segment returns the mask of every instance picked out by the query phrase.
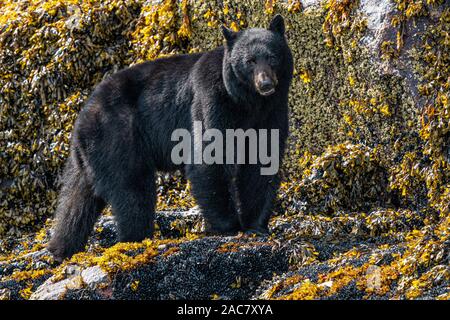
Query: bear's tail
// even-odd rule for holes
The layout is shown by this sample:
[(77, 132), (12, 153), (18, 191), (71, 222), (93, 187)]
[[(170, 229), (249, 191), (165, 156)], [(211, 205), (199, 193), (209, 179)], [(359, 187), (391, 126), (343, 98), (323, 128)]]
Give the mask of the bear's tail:
[(56, 223), (49, 243), (47, 248), (53, 255), (56, 261), (61, 261), (65, 258), (71, 257), (75, 253), (82, 251), (87, 242), (88, 238), (99, 215), (105, 206), (105, 202), (94, 194), (93, 187), (83, 169), (76, 162), (72, 155), (68, 160), (62, 176), (62, 187), (59, 195), (56, 213)]

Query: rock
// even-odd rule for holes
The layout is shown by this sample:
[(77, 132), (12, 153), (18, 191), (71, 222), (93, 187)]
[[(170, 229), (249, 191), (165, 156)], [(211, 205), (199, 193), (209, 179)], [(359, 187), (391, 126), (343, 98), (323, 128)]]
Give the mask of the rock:
[(109, 275), (98, 266), (89, 267), (83, 270), (77, 266), (68, 266), (65, 273), (68, 278), (62, 280), (56, 281), (54, 276), (46, 281), (31, 295), (30, 300), (57, 300), (64, 299), (69, 294), (80, 289), (87, 290), (95, 290), (100, 289), (100, 291), (104, 290), (107, 286), (109, 282)]
[(301, 0), (302, 8), (306, 9), (308, 8), (312, 8), (320, 6), (322, 2), (321, 0)]
[[(129, 269), (124, 264), (123, 269), (108, 271), (108, 262), (100, 258), (102, 265), (92, 265), (95, 261), (85, 265), (79, 263), (77, 259), (60, 267), (56, 265), (45, 264), (48, 258), (46, 250), (31, 252), (9, 261), (0, 278), (0, 289), (13, 299), (23, 299), (22, 291), (33, 285), (30, 299), (37, 300), (76, 299), (184, 299), (190, 298), (207, 299), (216, 294), (225, 299), (242, 299), (250, 297), (261, 281), (270, 279), (274, 273), (286, 272), (288, 267), (288, 258), (287, 249), (266, 238), (243, 235), (231, 237), (203, 237), (193, 240), (186, 238), (182, 242), (177, 240), (188, 232), (189, 236), (202, 220), (197, 208), (186, 212), (157, 212), (156, 217), (159, 228), (158, 241), (155, 245), (156, 255), (146, 262)], [(115, 236), (117, 232), (113, 217), (105, 215), (98, 220), (95, 232), (91, 238), (86, 252), (96, 257), (99, 246), (109, 250), (109, 257), (118, 257), (114, 247), (108, 248), (116, 243)], [(50, 270), (51, 273), (38, 274), (33, 278), (28, 274), (25, 282), (10, 277), (13, 271), (27, 271), (30, 267), (34, 269), (38, 266), (43, 266), (42, 270)], [(119, 251), (130, 258), (142, 253), (143, 248), (136, 251), (131, 250)], [(120, 258), (113, 263), (120, 263)]]
[(372, 63), (380, 64), (380, 74), (395, 74), (405, 79), (406, 88), (408, 89), (408, 96), (412, 97), (419, 109), (423, 107), (424, 101), (417, 91), (417, 87), (419, 80), (414, 68), (411, 57), (411, 49), (420, 46), (422, 42), (423, 35), (427, 28), (437, 23), (439, 15), (445, 8), (449, 6), (449, 2), (444, 2), (442, 5), (436, 6), (424, 3), (425, 10), (430, 14), (410, 19), (405, 22), (403, 33), (403, 46), (399, 49), (397, 60), (380, 61), (380, 50), (383, 44), (390, 41), (396, 44), (398, 27), (393, 27), (392, 18), (400, 13), (396, 7), (395, 3), (389, 0), (361, 0), (357, 12), (367, 19), (367, 29), (361, 40), (361, 45), (370, 51), (370, 59)]
[(367, 28), (365, 36), (361, 39), (361, 43), (373, 52), (373, 54), (377, 55), (382, 41), (385, 35), (386, 29), (391, 26), (391, 19), (394, 8), (394, 3), (389, 0), (373, 1), (375, 0), (361, 0), (358, 10), (363, 16), (367, 18)]
[(44, 249), (37, 251), (29, 253), (22, 257), (26, 259), (29, 258), (33, 260), (38, 260), (43, 257), (46, 256), (51, 255), (49, 251), (48, 250), (44, 248)]
[(191, 232), (202, 232), (204, 227), (203, 224), (203, 219), (199, 210), (198, 207), (194, 207), (187, 211), (164, 211), (156, 213), (156, 222), (159, 227), (162, 237), (167, 238), (174, 238), (179, 237), (185, 235), (187, 230), (191, 230)]
[(99, 287), (99, 286), (106, 285), (109, 281), (109, 277), (107, 273), (98, 266), (94, 266), (86, 269), (81, 272), (81, 275), (82, 279), (90, 288), (95, 289)]
[(65, 295), (69, 290), (74, 290), (83, 288), (83, 282), (81, 276), (75, 276), (64, 280), (55, 282), (53, 277), (44, 282), (41, 286), (39, 286), (35, 292), (30, 296), (30, 300), (56, 300), (63, 299)]
[(0, 300), (10, 300), (11, 294), (10, 290), (8, 289), (0, 289)]
[(81, 270), (79, 266), (75, 265), (69, 265), (65, 268), (65, 272), (66, 276), (77, 276), (81, 274)]
[[(208, 299), (217, 294), (226, 299), (242, 299), (249, 298), (262, 280), (269, 279), (276, 273), (287, 272), (288, 260), (284, 249), (267, 240), (249, 237), (210, 237), (181, 243), (178, 248), (172, 245), (158, 246), (160, 254), (148, 263), (142, 264), (130, 270), (126, 269), (108, 274), (99, 265), (85, 268), (68, 266), (64, 273), (67, 278), (57, 281), (55, 277), (50, 278), (37, 288), (30, 299), (37, 300), (75, 299)], [(177, 248), (173, 252), (170, 248)]]
[[(201, 232), (203, 228), (203, 221), (200, 213), (197, 207), (194, 207), (187, 211), (164, 211), (156, 212), (155, 217), (155, 221), (158, 227), (158, 230), (163, 238), (176, 238), (185, 235), (186, 231), (189, 230), (196, 232)], [(109, 247), (113, 245), (117, 242), (117, 231), (115, 221), (113, 216), (101, 216), (94, 229), (95, 231), (90, 243), (97, 243), (104, 247)]]
[(320, 287), (331, 288), (333, 284), (333, 281), (328, 281), (324, 282), (318, 285), (318, 287)]

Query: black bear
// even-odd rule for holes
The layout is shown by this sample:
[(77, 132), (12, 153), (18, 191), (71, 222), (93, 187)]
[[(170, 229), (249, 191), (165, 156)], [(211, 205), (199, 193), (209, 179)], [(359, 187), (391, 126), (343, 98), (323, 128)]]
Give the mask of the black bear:
[(175, 164), (170, 157), (176, 143), (172, 138), (172, 133), (179, 128), (193, 132), (193, 122), (199, 121), (204, 129), (213, 128), (222, 132), (228, 129), (278, 129), (279, 159), (281, 163), (288, 133), (288, 93), (293, 71), (292, 55), (285, 38), (284, 18), (277, 14), (272, 20), (268, 29), (254, 28), (236, 32), (222, 26), (224, 45), (208, 52), (173, 56), (139, 64), (118, 72), (98, 85), (77, 118), (71, 140), (71, 152), (62, 176), (62, 188), (59, 195), (55, 226), (48, 248), (57, 260), (61, 260), (83, 249), (95, 222), (105, 205), (110, 204), (118, 226), (120, 241), (127, 242), (139, 241), (152, 236), (156, 197), (155, 184), (155, 172), (180, 170), (184, 172), (191, 183), (193, 195), (206, 221), (206, 231), (211, 234), (233, 234), (239, 231), (261, 233), (268, 233), (268, 223), (279, 182), (278, 173), (262, 175), (260, 162), (250, 164)]

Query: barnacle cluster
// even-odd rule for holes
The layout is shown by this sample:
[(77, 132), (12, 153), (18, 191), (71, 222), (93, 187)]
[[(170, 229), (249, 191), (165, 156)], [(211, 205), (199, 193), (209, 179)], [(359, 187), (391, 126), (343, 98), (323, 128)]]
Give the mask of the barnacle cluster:
[(336, 43), (342, 35), (344, 30), (349, 30), (350, 28), (355, 26), (354, 21), (351, 20), (351, 14), (354, 9), (356, 9), (359, 3), (359, 0), (332, 0), (325, 2), (325, 6), (326, 12), (325, 20), (322, 27), (323, 32), (326, 36), (325, 43), (330, 47), (338, 46)]
[[(301, 180), (294, 184), (283, 184), (281, 196), (288, 209), (298, 210), (298, 205), (304, 203), (305, 209), (311, 212), (329, 213), (334, 214), (338, 209), (363, 210), (375, 205), (385, 205), (388, 199), (387, 182), (387, 173), (380, 163), (378, 151), (361, 145), (355, 145), (347, 143), (329, 147), (319, 156), (305, 155), (305, 161), (310, 163), (303, 170)], [(283, 192), (286, 187), (290, 188)]]
[[(448, 256), (449, 252), (448, 243), (448, 218), (435, 229), (426, 227), (421, 230), (414, 230), (407, 232), (403, 243), (399, 245), (385, 244), (380, 244), (370, 250), (366, 248), (352, 249), (339, 254), (334, 258), (321, 263), (316, 261), (316, 263), (321, 264), (325, 272), (319, 272), (311, 279), (300, 272), (287, 277), (281, 277), (261, 294), (260, 298), (294, 299), (345, 298), (348, 290), (354, 290), (352, 298), (359, 296), (361, 298), (405, 298), (412, 299), (420, 297), (441, 287), (440, 294), (435, 298), (442, 299), (448, 299), (448, 282), (450, 278), (450, 269), (448, 265)], [(396, 230), (390, 228), (386, 230), (386, 234), (396, 232)]]
[[(390, 25), (395, 36), (380, 43), (379, 51), (381, 60), (388, 65), (405, 56), (412, 66), (417, 80), (412, 93), (403, 76), (396, 72), (382, 70), (362, 41), (366, 28), (365, 18), (359, 10), (360, 0), (324, 0), (322, 6), (303, 11), (301, 1), (224, 1), (166, 0), (162, 1), (124, 0), (4, 0), (0, 12), (0, 236), (26, 234), (29, 229), (42, 226), (42, 222), (53, 213), (57, 191), (57, 177), (68, 154), (70, 132), (77, 114), (94, 86), (110, 74), (126, 66), (162, 56), (211, 49), (223, 43), (218, 26), (225, 24), (235, 30), (253, 26), (265, 27), (274, 13), (282, 13), (286, 19), (287, 37), (294, 56), (295, 68), (290, 97), (291, 136), (283, 173), (285, 177), (279, 196), (278, 214), (272, 221), (272, 240), (290, 246), (291, 271), (272, 280), (260, 297), (287, 299), (342, 297), (351, 289), (363, 298), (419, 298), (427, 296), (449, 299), (450, 190), (450, 10), (443, 0), (392, 0), (395, 9)], [(97, 252), (77, 255), (72, 262), (81, 265), (99, 265), (113, 273), (120, 269), (133, 268), (149, 261), (167, 245), (162, 254), (176, 254), (179, 243), (192, 240), (182, 223), (175, 222), (173, 228), (182, 230), (180, 239), (147, 241), (140, 244), (117, 245), (108, 249), (99, 247)], [(158, 210), (187, 209), (194, 205), (187, 183), (178, 175), (159, 175), (158, 180)], [(42, 268), (31, 266), (10, 276), (21, 282), (49, 277)], [(28, 253), (43, 249), (47, 225), (30, 246), (26, 240), (21, 246)], [(231, 243), (219, 247), (220, 252), (239, 252), (239, 245)], [(313, 277), (302, 269), (315, 264), (320, 272)], [(21, 297), (27, 298), (36, 287), (24, 286)], [(1, 248), (0, 262), (10, 260), (6, 248)], [(405, 46), (408, 35), (418, 32), (411, 46)], [(421, 29), (415, 23), (427, 20), (433, 21)], [(322, 249), (324, 245), (332, 245), (332, 253)], [(378, 286), (371, 285), (373, 273)], [(441, 288), (438, 294), (432, 293), (433, 288)]]
[(0, 205), (0, 234), (17, 234), (24, 226), (31, 225), (52, 213), (56, 198), (55, 179), (68, 153), (69, 135), (78, 111), (92, 88), (107, 74), (124, 67), (128, 50), (127, 35), (129, 24), (138, 17), (138, 1), (103, 1), (93, 2), (56, 0), (52, 1), (4, 1), (0, 9), (0, 88), (1, 119), (0, 126), (1, 152), (1, 177), (2, 197)]
[(180, 1), (172, 0), (170, 1), (163, 1), (161, 5), (157, 6), (151, 1), (144, 3), (141, 8), (141, 17), (138, 21), (136, 27), (131, 34), (131, 40), (132, 46), (131, 53), (136, 62), (151, 60), (164, 55), (168, 55), (179, 52), (186, 48), (189, 39), (192, 33), (188, 13), (188, 0)]

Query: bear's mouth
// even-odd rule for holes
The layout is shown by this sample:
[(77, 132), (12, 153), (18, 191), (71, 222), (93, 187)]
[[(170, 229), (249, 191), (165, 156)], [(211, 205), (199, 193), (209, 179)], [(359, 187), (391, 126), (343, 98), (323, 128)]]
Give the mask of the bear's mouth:
[(266, 89), (262, 90), (264, 89), (259, 89), (258, 87), (258, 90), (259, 94), (263, 96), (267, 96), (271, 95), (275, 92), (275, 88), (273, 87), (271, 88)]

